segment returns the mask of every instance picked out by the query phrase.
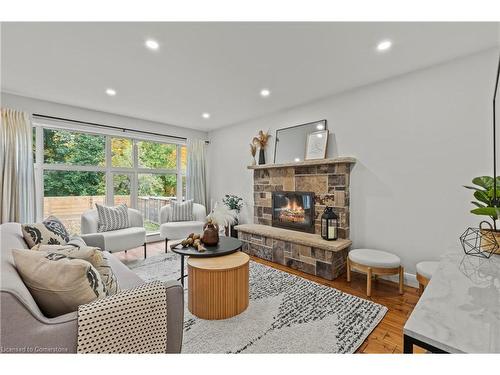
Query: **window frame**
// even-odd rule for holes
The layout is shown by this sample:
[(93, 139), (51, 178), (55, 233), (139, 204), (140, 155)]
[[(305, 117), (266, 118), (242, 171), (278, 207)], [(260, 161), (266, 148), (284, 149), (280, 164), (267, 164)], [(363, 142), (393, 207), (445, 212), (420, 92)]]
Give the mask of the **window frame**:
[[(139, 131), (134, 134), (125, 134), (125, 132), (106, 131), (106, 129), (87, 129), (82, 126), (73, 126), (69, 123), (65, 126), (48, 124), (42, 121), (34, 121), (32, 125), (35, 130), (35, 151), (34, 170), (36, 186), (36, 217), (37, 221), (43, 220), (44, 206), (44, 171), (72, 171), (105, 172), (105, 204), (114, 206), (114, 195), (113, 174), (126, 174), (131, 176), (131, 188), (130, 194), (131, 208), (137, 208), (138, 194), (138, 174), (153, 174), (176, 175), (176, 200), (183, 201), (182, 186), (182, 177), (186, 175), (186, 170), (182, 169), (181, 157), (182, 147), (187, 147), (185, 141), (175, 141), (171, 139), (159, 140), (145, 134), (141, 135)], [(44, 156), (44, 129), (68, 131), (76, 133), (83, 133), (105, 137), (105, 161), (104, 166), (80, 165), (75, 165), (60, 163), (55, 164), (45, 163)], [(176, 169), (158, 168), (139, 168), (138, 145), (139, 141), (146, 142), (152, 142), (176, 145)], [(111, 138), (123, 138), (132, 140), (132, 149), (133, 167), (112, 167), (112, 161)], [(155, 235), (159, 232), (149, 232), (148, 235)]]

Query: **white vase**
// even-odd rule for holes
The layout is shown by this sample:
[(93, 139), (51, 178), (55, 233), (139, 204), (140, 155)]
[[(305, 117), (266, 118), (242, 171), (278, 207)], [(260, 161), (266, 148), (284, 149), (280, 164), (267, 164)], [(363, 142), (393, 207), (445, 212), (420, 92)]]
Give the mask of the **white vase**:
[(252, 162), (252, 166), (255, 166), (257, 164), (256, 161), (255, 157), (253, 157)]

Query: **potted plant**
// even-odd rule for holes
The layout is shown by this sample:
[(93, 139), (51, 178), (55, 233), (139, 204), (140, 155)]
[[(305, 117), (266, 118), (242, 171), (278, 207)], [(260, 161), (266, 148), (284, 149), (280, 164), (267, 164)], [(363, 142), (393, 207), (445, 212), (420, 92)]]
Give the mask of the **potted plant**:
[[(472, 182), (475, 186), (464, 186), (465, 188), (474, 190), (474, 194), (475, 201), (470, 202), (477, 207), (469, 211), (476, 215), (489, 217), (491, 219), (491, 223), (487, 221), (482, 221), (480, 224), (481, 233), (495, 239), (500, 245), (500, 230), (498, 222), (500, 215), (500, 208), (498, 204), (498, 197), (500, 197), (500, 176), (496, 178), (496, 184), (494, 183), (494, 179), (489, 176), (481, 176), (473, 179)], [(490, 228), (482, 228), (483, 224), (485, 224)], [(485, 246), (481, 244), (482, 249)], [(499, 253), (500, 249), (495, 252)]]
[[(234, 195), (226, 194), (222, 200), (224, 204), (228, 209), (233, 211), (236, 212), (235, 222), (234, 223), (230, 225), (230, 228), (231, 236), (236, 237), (238, 233), (234, 230), (234, 226), (238, 224), (238, 216), (240, 212), (243, 205), (243, 200), (241, 197)], [(226, 227), (226, 235), (229, 235), (228, 227), (227, 229)]]
[(217, 224), (220, 229), (233, 225), (236, 222), (237, 212), (233, 210), (228, 209), (225, 205), (220, 205), (216, 203), (216, 204), (211, 213), (207, 216), (207, 220), (211, 220), (212, 224)]
[(258, 144), (259, 148), (259, 165), (261, 165), (265, 164), (265, 154), (264, 150), (268, 143), (269, 139), (271, 136), (268, 130), (268, 132), (264, 132), (260, 130), (257, 136), (253, 138), (252, 143), (257, 146)]

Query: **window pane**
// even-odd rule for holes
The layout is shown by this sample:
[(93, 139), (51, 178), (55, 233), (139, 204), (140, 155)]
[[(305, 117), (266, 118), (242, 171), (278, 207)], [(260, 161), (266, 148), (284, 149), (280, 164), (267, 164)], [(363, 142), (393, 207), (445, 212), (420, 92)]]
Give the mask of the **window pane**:
[(131, 189), (131, 176), (126, 174), (113, 174), (113, 182), (114, 204), (116, 205), (124, 203), (129, 207), (131, 207), (130, 195)]
[(100, 172), (60, 171), (44, 171), (44, 217), (51, 215), (58, 217), (65, 225), (70, 233), (80, 233), (80, 218), (82, 213), (87, 210), (95, 207), (95, 203), (104, 204), (105, 198), (105, 173)]
[(133, 144), (132, 140), (124, 138), (112, 138), (111, 141), (112, 167), (122, 167), (133, 168)]
[(139, 168), (147, 168), (176, 169), (177, 148), (176, 145), (159, 143), (144, 141), (140, 141), (137, 143), (138, 147)]
[(105, 162), (105, 138), (104, 136), (73, 132), (55, 129), (44, 129), (44, 162), (50, 164), (90, 165), (97, 166), (104, 166)]
[(187, 166), (187, 148), (186, 146), (182, 146), (181, 149), (181, 169), (183, 174), (187, 173), (186, 172)]
[(176, 198), (176, 175), (148, 174), (138, 174), (138, 197), (137, 208), (140, 210), (144, 217), (145, 227), (148, 232), (155, 232), (159, 230), (160, 219), (160, 208)]

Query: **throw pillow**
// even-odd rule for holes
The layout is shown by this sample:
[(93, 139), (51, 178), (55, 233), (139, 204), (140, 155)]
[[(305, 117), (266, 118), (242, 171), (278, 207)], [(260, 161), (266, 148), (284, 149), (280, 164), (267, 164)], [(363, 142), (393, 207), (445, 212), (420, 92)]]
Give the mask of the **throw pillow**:
[(175, 222), (182, 221), (194, 221), (193, 212), (193, 200), (186, 200), (188, 201), (181, 202), (171, 201), (172, 214), (171, 221)]
[(30, 248), (31, 248), (37, 244), (53, 244), (57, 245), (66, 244), (69, 240), (69, 234), (62, 222), (54, 216), (50, 216), (41, 223), (28, 224), (24, 224), (21, 226), (24, 239)]
[(70, 245), (71, 241), (66, 245), (45, 245), (39, 244), (31, 249), (56, 254), (60, 254), (72, 259), (80, 259), (88, 262), (98, 271), (105, 286), (106, 291), (106, 295), (113, 295), (120, 291), (116, 276), (111, 268), (109, 258), (110, 254), (102, 251), (96, 247), (86, 247), (88, 246), (77, 247)]
[(79, 305), (85, 304), (106, 296), (105, 286), (97, 270), (88, 262), (81, 259), (72, 259), (60, 254), (41, 251), (19, 250), (13, 249), (12, 253), (15, 265), (23, 281), (29, 290), (40, 309), (48, 317), (54, 317), (76, 311)]
[(127, 228), (131, 225), (129, 225), (128, 209), (126, 204), (121, 204), (117, 206), (113, 207), (109, 207), (96, 204), (98, 215), (98, 232), (104, 232)]

